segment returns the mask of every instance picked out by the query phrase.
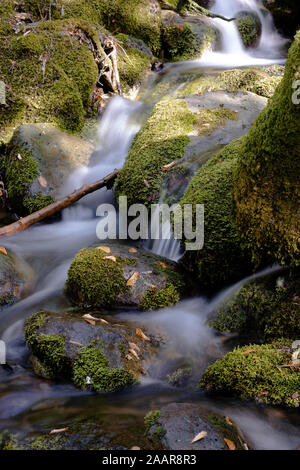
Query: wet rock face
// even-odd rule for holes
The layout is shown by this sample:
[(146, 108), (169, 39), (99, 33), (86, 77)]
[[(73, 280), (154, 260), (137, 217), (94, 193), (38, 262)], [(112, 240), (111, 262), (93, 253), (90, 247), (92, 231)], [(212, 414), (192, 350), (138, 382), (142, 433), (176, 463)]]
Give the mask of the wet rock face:
[(76, 169), (87, 164), (94, 149), (93, 145), (79, 138), (63, 132), (48, 124), (25, 124), (17, 128), (7, 150), (5, 168), (6, 181), (9, 203), (16, 211), (22, 214), (30, 213), (40, 209), (58, 197), (63, 185), (71, 173)]
[(13, 303), (20, 299), (29, 292), (31, 284), (33, 283), (34, 278), (34, 274), (29, 265), (12, 253), (10, 252), (6, 255), (0, 253), (0, 309), (5, 306)]
[[(221, 416), (203, 409), (197, 405), (186, 403), (172, 403), (165, 406), (160, 410), (150, 412), (145, 418), (145, 424), (148, 429), (148, 435), (155, 439), (160, 439), (164, 448), (168, 450), (228, 450), (228, 445), (225, 439), (232, 442), (236, 449), (245, 449), (247, 445), (243, 437), (235, 424), (229, 420)], [(192, 443), (193, 439), (201, 432), (207, 433), (204, 438), (200, 439), (196, 442)]]
[(176, 264), (148, 253), (140, 249), (136, 250), (125, 245), (111, 243), (110, 245), (96, 246), (81, 250), (76, 256), (70, 267), (66, 284), (66, 293), (74, 304), (87, 308), (122, 306), (136, 307), (142, 310), (153, 310), (173, 305), (179, 301), (184, 292), (185, 282), (183, 273)]
[(135, 383), (139, 376), (147, 373), (147, 366), (159, 343), (160, 338), (143, 329), (141, 334), (137, 324), (117, 320), (110, 317), (101, 318), (101, 314), (93, 312), (92, 319), (83, 319), (84, 312), (79, 313), (57, 313), (41, 310), (27, 319), (25, 329), (25, 336), (27, 344), (34, 356), (32, 363), (36, 374), (46, 378), (56, 378), (61, 377), (72, 381), (78, 388), (100, 391), (114, 391)]
[(263, 0), (264, 6), (272, 13), (275, 23), (276, 27), (286, 36), (292, 38), (296, 32), (296, 31), (299, 26), (299, 16), (300, 12), (298, 0)]

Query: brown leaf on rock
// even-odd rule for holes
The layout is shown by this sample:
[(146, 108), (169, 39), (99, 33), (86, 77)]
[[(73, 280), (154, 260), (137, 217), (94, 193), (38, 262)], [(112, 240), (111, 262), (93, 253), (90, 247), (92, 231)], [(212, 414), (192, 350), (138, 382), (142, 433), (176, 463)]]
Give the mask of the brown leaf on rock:
[(51, 430), (50, 435), (51, 435), (64, 432), (68, 431), (69, 428), (67, 426), (66, 428), (56, 429)]
[(137, 273), (136, 271), (129, 279), (126, 284), (129, 287), (131, 287), (135, 285), (138, 279), (139, 275), (138, 271)]
[(9, 255), (8, 254), (6, 248), (2, 246), (0, 246), (0, 253), (5, 256)]
[(244, 355), (246, 355), (253, 352), (256, 352), (256, 349), (252, 348), (249, 348), (241, 353)]
[(133, 342), (129, 342), (129, 346), (130, 348), (135, 350), (139, 352), (140, 350), (140, 348), (134, 343)]
[(129, 349), (130, 354), (136, 358), (137, 360), (141, 360), (140, 359), (138, 355), (135, 350), (131, 348), (132, 349)]
[(191, 442), (192, 443), (198, 442), (200, 440), (204, 439), (207, 435), (208, 433), (206, 431), (202, 431), (198, 434), (197, 434)]
[(235, 446), (234, 442), (228, 439), (224, 438), (224, 440), (227, 445), (230, 451), (231, 450), (236, 450), (236, 446)]
[(137, 253), (138, 251), (138, 250), (134, 248), (130, 248), (129, 251), (129, 253)]
[(46, 188), (48, 185), (47, 181), (43, 176), (39, 176), (37, 180), (41, 187)]
[(106, 256), (104, 259), (111, 261), (115, 263), (117, 262), (117, 260), (115, 256)]
[(228, 416), (225, 417), (226, 422), (230, 425), (234, 425), (233, 424)]
[(176, 162), (174, 161), (168, 164), (163, 166), (162, 169), (163, 171), (167, 171), (174, 167), (176, 164)]
[(110, 247), (106, 246), (100, 246), (96, 248), (98, 249), (104, 252), (104, 253), (109, 254), (111, 253), (111, 251)]
[(150, 341), (150, 338), (143, 333), (143, 331), (139, 328), (137, 328), (136, 331), (136, 336), (137, 336), (141, 338), (146, 341)]

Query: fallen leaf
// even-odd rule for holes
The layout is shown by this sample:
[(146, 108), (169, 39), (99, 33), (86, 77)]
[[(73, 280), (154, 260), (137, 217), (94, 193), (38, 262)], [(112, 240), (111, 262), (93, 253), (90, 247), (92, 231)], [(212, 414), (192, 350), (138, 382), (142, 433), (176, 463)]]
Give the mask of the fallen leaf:
[(150, 341), (150, 338), (144, 334), (142, 330), (139, 328), (136, 329), (136, 334), (139, 338), (140, 337), (146, 341)]
[(22, 158), (21, 154), (18, 154), (17, 156), (18, 160), (22, 160)]
[(176, 164), (176, 162), (174, 161), (168, 164), (163, 166), (162, 169), (163, 171), (167, 171), (174, 167)]
[(131, 287), (135, 285), (138, 279), (139, 275), (138, 271), (137, 273), (136, 271), (129, 279), (126, 284), (129, 287)]
[(111, 252), (111, 251), (110, 247), (106, 246), (100, 246), (96, 248), (98, 249), (106, 253), (106, 254), (110, 254)]
[(132, 355), (133, 356), (138, 360), (140, 359), (138, 355), (134, 349), (129, 349), (129, 351)]
[(109, 324), (110, 323), (101, 318), (96, 318), (89, 314), (86, 314), (81, 317), (88, 323), (95, 325), (97, 321), (101, 322), (105, 324)]
[(291, 396), (292, 399), (297, 400), (299, 398), (299, 394), (300, 393), (296, 392)]
[(233, 424), (228, 416), (225, 417), (226, 422), (230, 425), (234, 425)]
[(197, 434), (191, 442), (192, 443), (194, 443), (205, 438), (207, 436), (207, 432), (206, 431), (202, 431), (198, 434)]
[(150, 186), (149, 182), (146, 180), (144, 180), (144, 182), (145, 186), (149, 188)]
[(133, 342), (129, 342), (129, 346), (130, 348), (135, 350), (139, 352), (140, 350), (140, 348), (134, 343)]
[(138, 251), (134, 248), (130, 248), (129, 251), (129, 253), (137, 253)]
[(100, 317), (99, 321), (105, 324), (109, 324), (109, 322), (101, 318)]
[(228, 439), (224, 438), (224, 440), (227, 445), (230, 451), (231, 450), (236, 450), (236, 446), (235, 446), (234, 442)]
[(50, 436), (51, 435), (59, 433), (68, 431), (69, 428), (67, 427), (65, 428), (58, 429), (54, 429), (50, 432)]
[(117, 262), (117, 260), (115, 256), (107, 256), (103, 259), (109, 260), (115, 263)]
[(136, 446), (134, 446), (129, 450), (141, 450), (140, 447)]
[(80, 342), (72, 341), (70, 339), (69, 343), (79, 347), (83, 347), (83, 344), (79, 343)]
[(96, 324), (97, 323), (93, 320), (91, 320), (87, 318), (83, 319), (87, 322), (85, 323), (92, 324), (90, 325), (95, 326)]
[(6, 256), (8, 255), (6, 248), (2, 246), (0, 246), (0, 253)]
[(46, 188), (48, 185), (47, 181), (43, 176), (39, 176), (37, 180), (41, 187)]
[(133, 360), (133, 357), (129, 354), (128, 353), (125, 357), (128, 361)]

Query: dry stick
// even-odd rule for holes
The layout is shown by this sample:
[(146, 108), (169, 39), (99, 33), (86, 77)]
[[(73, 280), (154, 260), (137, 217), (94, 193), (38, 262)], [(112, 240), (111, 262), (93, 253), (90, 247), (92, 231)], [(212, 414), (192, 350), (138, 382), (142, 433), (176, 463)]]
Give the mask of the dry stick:
[(48, 217), (57, 213), (84, 197), (84, 196), (104, 187), (111, 188), (115, 179), (119, 173), (120, 169), (115, 169), (112, 173), (97, 181), (89, 185), (84, 185), (72, 193), (40, 210), (33, 213), (9, 225), (0, 228), (0, 236), (10, 236), (16, 233), (24, 230)]

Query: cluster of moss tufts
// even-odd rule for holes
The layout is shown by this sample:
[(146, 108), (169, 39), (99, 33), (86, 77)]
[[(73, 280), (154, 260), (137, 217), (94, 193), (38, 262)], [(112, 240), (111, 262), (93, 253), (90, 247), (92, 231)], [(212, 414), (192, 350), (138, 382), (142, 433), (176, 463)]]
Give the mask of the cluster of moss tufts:
[(172, 282), (167, 282), (164, 288), (159, 290), (153, 289), (148, 289), (142, 300), (140, 307), (142, 310), (149, 311), (167, 307), (172, 306), (177, 303), (180, 299), (180, 294), (178, 290)]
[(36, 334), (41, 327), (45, 319), (43, 312), (38, 312), (27, 318), (25, 326), (25, 337), (27, 345), (31, 348), (33, 352), (51, 376), (59, 376), (64, 371), (65, 363), (65, 336), (57, 334), (52, 335)]
[(262, 26), (260, 21), (256, 14), (243, 14), (235, 20), (238, 29), (244, 45), (247, 47), (254, 47), (258, 43), (262, 30)]
[(300, 388), (300, 376), (299, 371), (290, 366), (292, 340), (281, 340), (270, 344), (260, 345), (251, 345), (238, 348), (219, 359), (207, 369), (202, 377), (200, 384), (203, 388), (213, 391), (231, 394), (243, 399), (253, 399), (265, 403), (275, 405), (283, 405), (291, 407), (299, 407), (298, 395)]
[(73, 381), (76, 386), (83, 389), (92, 389), (96, 391), (109, 392), (113, 392), (124, 388), (135, 383), (136, 379), (132, 372), (122, 369), (114, 369), (109, 368), (109, 362), (106, 358), (96, 342), (92, 342), (81, 351), (79, 356), (74, 363), (73, 368)]

